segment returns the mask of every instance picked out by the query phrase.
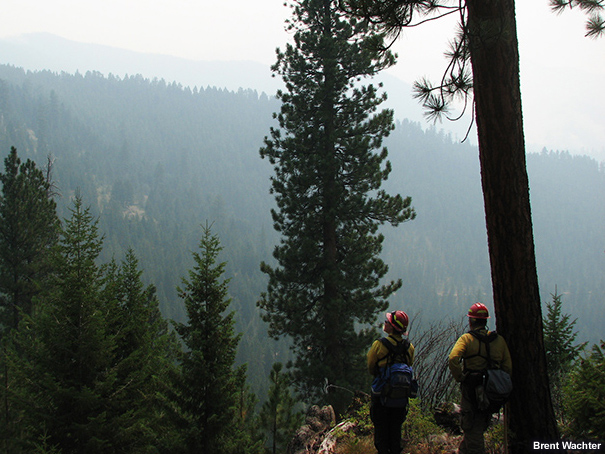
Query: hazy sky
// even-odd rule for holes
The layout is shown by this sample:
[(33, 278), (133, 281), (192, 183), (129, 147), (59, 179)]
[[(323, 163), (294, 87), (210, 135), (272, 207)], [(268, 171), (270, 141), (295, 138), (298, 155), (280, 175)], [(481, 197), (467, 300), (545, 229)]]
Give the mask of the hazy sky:
[[(3, 0), (0, 4), (0, 38), (35, 32), (47, 32), (77, 41), (108, 45), (142, 52), (166, 54), (196, 60), (252, 60), (271, 65), (275, 59), (275, 48), (282, 46), (290, 38), (284, 30), (284, 21), (291, 13), (281, 0), (36, 0)], [(605, 161), (605, 118), (602, 107), (605, 103), (605, 38), (595, 40), (584, 37), (584, 17), (578, 10), (568, 11), (558, 16), (550, 12), (547, 0), (517, 0), (517, 18), (521, 60), (521, 79), (526, 140), (529, 150), (536, 146), (587, 153)], [(454, 21), (438, 21), (407, 31), (394, 47), (399, 56), (398, 64), (389, 71), (409, 83), (425, 75), (436, 80), (444, 66), (443, 52), (454, 28)]]

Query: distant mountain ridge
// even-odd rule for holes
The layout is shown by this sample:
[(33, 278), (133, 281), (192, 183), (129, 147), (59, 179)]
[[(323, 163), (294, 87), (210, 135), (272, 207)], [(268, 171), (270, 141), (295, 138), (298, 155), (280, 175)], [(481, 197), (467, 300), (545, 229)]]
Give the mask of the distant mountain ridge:
[[(77, 42), (48, 33), (32, 33), (8, 38), (0, 39), (0, 64), (12, 65), (27, 70), (49, 70), (57, 73), (84, 74), (89, 71), (98, 72), (106, 76), (110, 74), (119, 77), (140, 75), (151, 80), (156, 78), (163, 79), (168, 83), (175, 82), (184, 86), (203, 88), (214, 87), (234, 91), (250, 89), (272, 96), (284, 85), (279, 77), (274, 77), (269, 66), (255, 61), (197, 61), (165, 55), (143, 53), (121, 49), (109, 46)], [(395, 117), (401, 120), (406, 119), (418, 122), (425, 122), (421, 105), (411, 96), (412, 90), (410, 85), (389, 74), (382, 74), (376, 77), (376, 82), (383, 83), (389, 98), (384, 106), (395, 110)], [(460, 122), (449, 122), (441, 126), (461, 139), (466, 133), (467, 124)]]
[(9, 64), (29, 70), (49, 70), (54, 72), (83, 73), (90, 71), (98, 71), (105, 75), (112, 74), (120, 77), (139, 74), (147, 78), (163, 78), (169, 83), (176, 82), (187, 86), (203, 88), (210, 86), (236, 91), (240, 88), (253, 88), (270, 95), (274, 93), (279, 85), (278, 81), (271, 77), (270, 68), (263, 64), (251, 61), (194, 61), (166, 55), (140, 53), (102, 45), (75, 42), (49, 33), (34, 33), (0, 40), (0, 63)]

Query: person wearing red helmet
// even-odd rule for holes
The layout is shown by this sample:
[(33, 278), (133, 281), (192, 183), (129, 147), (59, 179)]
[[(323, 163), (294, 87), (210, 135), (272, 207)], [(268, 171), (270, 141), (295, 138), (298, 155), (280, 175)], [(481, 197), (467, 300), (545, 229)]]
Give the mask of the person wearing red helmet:
[[(381, 404), (380, 399), (373, 396), (370, 411), (371, 419), (374, 425), (374, 444), (379, 454), (401, 454), (401, 429), (407, 415), (407, 407), (401, 408), (394, 408), (386, 407)], [(410, 345), (407, 349), (405, 361), (411, 367), (414, 360), (414, 347), (407, 339), (407, 328), (409, 324), (409, 317), (404, 311), (398, 310), (386, 314), (383, 330), (388, 335), (385, 339), (396, 347), (406, 341)], [(369, 373), (376, 377), (387, 364), (389, 354), (389, 350), (380, 340), (376, 340), (371, 347), (367, 354), (367, 365)]]
[(481, 454), (485, 453), (484, 442), (484, 433), (488, 426), (491, 418), (491, 412), (478, 408), (475, 390), (478, 384), (482, 379), (484, 370), (488, 368), (488, 357), (495, 366), (511, 374), (512, 370), (512, 360), (506, 341), (494, 331), (487, 331), (487, 321), (490, 317), (487, 307), (483, 304), (478, 302), (470, 307), (467, 314), (469, 321), (469, 331), (461, 336), (456, 342), (449, 355), (449, 369), (454, 379), (461, 384), (462, 397), (461, 402), (461, 428), (463, 432), (463, 437), (458, 450), (459, 454)]

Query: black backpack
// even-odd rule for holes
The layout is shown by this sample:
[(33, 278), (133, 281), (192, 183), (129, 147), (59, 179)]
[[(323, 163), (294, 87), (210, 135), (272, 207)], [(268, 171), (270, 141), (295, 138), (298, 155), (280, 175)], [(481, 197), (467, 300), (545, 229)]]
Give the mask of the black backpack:
[(474, 391), (475, 405), (479, 410), (491, 413), (499, 412), (503, 405), (507, 402), (513, 387), (511, 377), (508, 373), (496, 366), (491, 358), (490, 351), (490, 344), (499, 336), (495, 331), (486, 336), (474, 331), (468, 332), (486, 346), (487, 357), (480, 355), (480, 349), (478, 354), (467, 357), (465, 359), (480, 356), (486, 359), (488, 363), (488, 367), (480, 371), (474, 371), (470, 374), (473, 375), (472, 384)]
[(395, 345), (393, 345), (386, 337), (379, 340), (388, 350), (387, 356), (379, 359), (380, 362), (387, 357), (387, 362), (386, 366), (381, 368), (380, 372), (375, 378), (372, 384), (372, 395), (380, 399), (381, 404), (386, 407), (397, 408), (402, 408), (407, 407), (409, 398), (416, 398), (419, 385), (414, 377), (413, 369), (409, 364), (408, 350), (410, 346), (409, 340), (405, 339)]

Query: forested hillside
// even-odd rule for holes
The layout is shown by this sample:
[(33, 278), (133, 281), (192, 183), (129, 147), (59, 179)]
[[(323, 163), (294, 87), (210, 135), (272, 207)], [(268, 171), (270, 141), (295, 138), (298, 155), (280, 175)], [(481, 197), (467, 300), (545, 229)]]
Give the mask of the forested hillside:
[[(267, 282), (259, 269), (260, 260), (270, 261), (272, 247), (279, 240), (272, 228), (270, 211), (274, 201), (269, 193), (270, 163), (259, 158), (259, 150), (279, 107), (276, 100), (248, 89), (232, 92), (214, 88), (191, 88), (136, 76), (122, 78), (95, 73), (75, 74), (27, 71), (0, 65), (0, 149), (4, 158), (14, 145), (21, 156), (30, 157), (42, 168), (51, 155), (54, 182), (60, 195), (58, 200), (61, 217), (67, 217), (71, 198), (79, 190), (84, 202), (99, 219), (99, 228), (105, 239), (101, 260), (120, 259), (131, 246), (140, 261), (144, 282), (156, 284), (163, 316), (182, 322), (185, 309), (175, 290), (192, 264), (191, 252), (201, 240), (201, 225), (210, 222), (224, 247), (220, 260), (226, 261), (237, 331), (243, 332), (238, 361), (247, 363), (255, 389), (261, 389), (272, 363), (288, 349), (269, 340), (255, 304)], [(412, 197), (418, 218), (395, 228), (386, 228), (383, 257), (390, 267), (390, 278), (403, 278), (403, 287), (391, 301), (392, 307), (402, 307), (427, 323), (435, 316), (459, 318), (473, 300), (491, 301), (490, 279), (477, 150), (433, 129), (401, 119), (386, 143), (394, 170), (385, 188), (390, 192)], [(566, 311), (578, 318), (579, 340), (597, 341), (605, 330), (603, 298), (605, 294), (605, 247), (602, 234), (605, 217), (605, 170), (595, 160), (547, 150), (528, 157), (537, 260), (543, 303), (558, 289)]]

